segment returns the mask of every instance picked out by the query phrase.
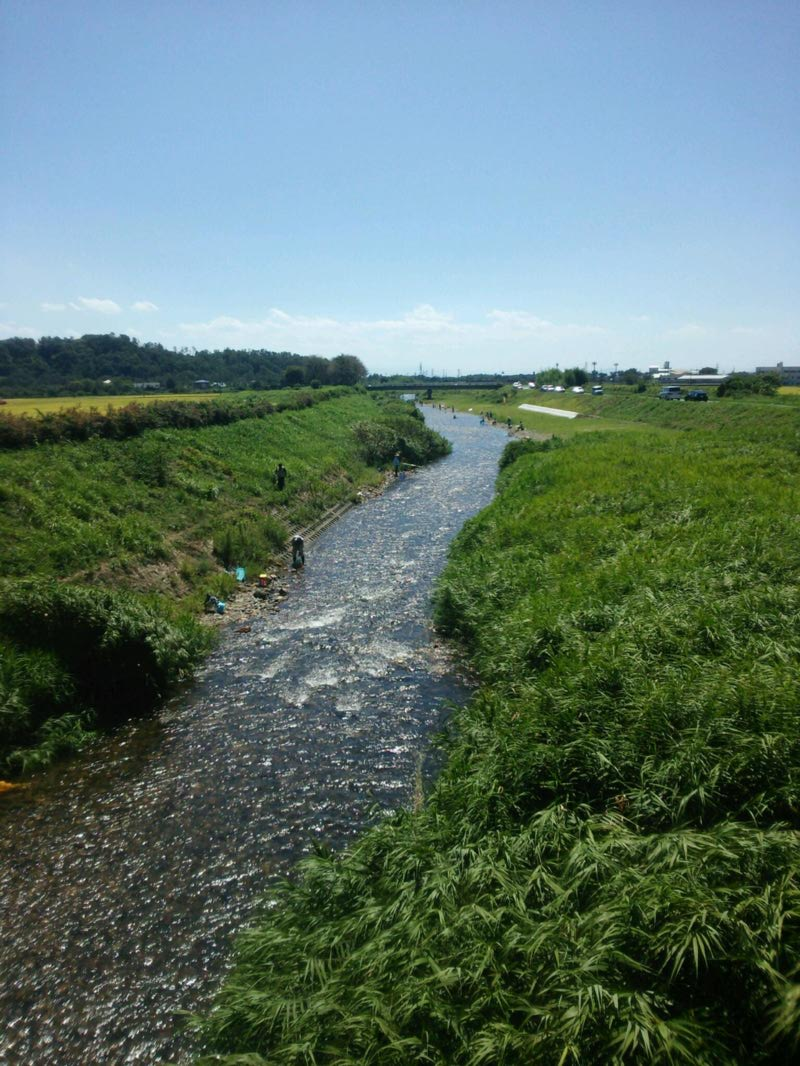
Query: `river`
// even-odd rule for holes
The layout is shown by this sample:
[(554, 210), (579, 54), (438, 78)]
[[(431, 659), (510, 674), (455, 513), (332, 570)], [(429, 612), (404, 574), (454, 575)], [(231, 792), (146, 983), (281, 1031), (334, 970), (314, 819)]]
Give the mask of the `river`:
[(453, 702), (465, 700), (470, 688), (430, 629), (430, 594), (451, 540), (466, 520), (489, 502), (506, 434), (479, 424), (477, 417), (427, 410), (426, 421), (453, 441), (453, 455), (392, 484), (384, 494), (350, 511), (309, 547), (305, 571), (285, 578), (289, 593), (277, 614), (260, 615), (245, 633), (231, 625), (191, 688), (168, 703), (153, 720), (128, 724), (70, 764), (5, 797), (0, 805), (0, 1062), (5, 1066), (116, 1066), (190, 1061), (192, 1044), (183, 1031), (183, 1013), (206, 1009), (229, 961), (233, 936), (250, 918), (265, 887), (317, 844), (339, 848), (382, 813), (411, 802), (418, 773)]

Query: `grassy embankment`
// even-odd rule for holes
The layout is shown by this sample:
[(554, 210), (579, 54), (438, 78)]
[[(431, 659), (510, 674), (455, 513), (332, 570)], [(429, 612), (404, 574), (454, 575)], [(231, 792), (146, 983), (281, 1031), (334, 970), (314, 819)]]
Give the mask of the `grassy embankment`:
[[(186, 677), (208, 646), (211, 634), (196, 620), (207, 592), (226, 599), (237, 584), (225, 569), (239, 564), (256, 573), (283, 552), (290, 529), (310, 525), (327, 509), (380, 482), (379, 470), (402, 442), (405, 459), (416, 464), (441, 453), (444, 443), (399, 405), (379, 405), (362, 393), (339, 389), (340, 395), (312, 406), (200, 429), (158, 429), (124, 441), (97, 439), (0, 452), (0, 563), (4, 577), (0, 585), (0, 777), (36, 770), (56, 756), (78, 748), (94, 730), (150, 709), (175, 683)], [(271, 477), (279, 459), (289, 468), (286, 489), (279, 493)]]
[[(453, 406), (458, 410), (491, 410), (498, 421), (504, 422), (510, 418), (514, 427), (521, 424), (525, 429), (565, 439), (582, 433), (603, 430), (632, 431), (642, 422), (654, 430), (705, 430), (730, 434), (759, 443), (772, 441), (781, 446), (800, 448), (800, 396), (785, 391), (774, 397), (750, 396), (714, 398), (712, 390), (708, 403), (665, 401), (658, 398), (658, 387), (650, 387), (646, 393), (638, 393), (635, 386), (607, 386), (604, 395), (561, 393), (546, 393), (536, 390), (472, 390), (445, 392), (434, 389), (433, 402)], [(570, 419), (520, 410), (521, 403), (578, 413), (578, 418)]]
[[(364, 836), (346, 856), (316, 856), (303, 864), (297, 881), (280, 889), (260, 925), (240, 938), (237, 965), (201, 1031), (215, 1054), (202, 1061), (284, 1064), (457, 1064), (602, 1063), (781, 1064), (796, 1060), (800, 1013), (800, 552), (798, 424), (766, 427), (767, 443), (755, 443), (761, 407), (745, 431), (582, 433), (565, 442), (512, 442), (494, 503), (461, 531), (438, 591), (438, 624), (467, 647), (481, 681), (477, 697), (452, 720), (447, 764), (421, 810), (400, 813)], [(710, 418), (700, 404), (685, 416)]]

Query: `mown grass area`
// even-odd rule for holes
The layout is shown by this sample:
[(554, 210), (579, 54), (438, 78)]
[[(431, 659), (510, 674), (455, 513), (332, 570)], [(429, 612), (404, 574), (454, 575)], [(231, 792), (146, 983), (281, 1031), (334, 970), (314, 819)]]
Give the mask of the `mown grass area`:
[[(433, 390), (433, 402), (455, 407), (457, 411), (472, 408), (476, 412), (489, 409), (501, 423), (510, 418), (514, 426), (522, 424), (524, 428), (565, 438), (597, 430), (629, 430), (632, 423), (643, 423), (653, 428), (731, 434), (758, 443), (771, 442), (800, 452), (800, 397), (791, 395), (770, 397), (752, 396), (713, 398), (704, 403), (667, 401), (659, 399), (657, 388), (639, 394), (634, 386), (613, 386), (606, 386), (604, 395), (561, 393), (546, 393), (536, 390), (488, 390), (441, 392)], [(519, 410), (521, 403), (577, 412), (579, 417), (571, 420)]]
[(760, 443), (735, 433), (666, 433), (643, 430), (577, 435), (569, 441), (513, 441), (505, 455), (498, 496), (458, 537), (436, 598), (440, 628), (466, 646), (481, 682), (477, 697), (450, 722), (447, 763), (421, 810), (400, 813), (367, 834), (345, 856), (315, 855), (271, 898), (260, 922), (239, 940), (236, 966), (200, 1032), (209, 1052), (202, 1063), (449, 1064), (609, 1063), (782, 1064), (797, 1060), (800, 1008), (800, 457), (791, 447)]
[[(359, 499), (358, 491), (378, 485), (396, 448), (407, 462), (422, 463), (448, 450), (443, 439), (430, 432), (407, 404), (378, 403), (364, 393), (354, 392), (318, 405), (201, 429), (159, 429), (122, 442), (98, 438), (0, 453), (0, 750), (0, 775), (37, 769), (55, 755), (80, 745), (96, 723), (109, 724), (140, 709), (145, 712), (190, 671), (208, 645), (208, 633), (195, 620), (208, 593), (226, 599), (238, 583), (226, 570), (243, 565), (253, 576), (280, 557), (292, 529), (310, 525), (335, 503)], [(97, 696), (114, 664), (129, 655), (140, 664), (140, 681), (131, 687), (131, 699), (106, 701)], [(285, 488), (279, 491), (272, 475), (279, 460), (289, 470)], [(55, 616), (72, 634), (69, 646), (59, 644)]]

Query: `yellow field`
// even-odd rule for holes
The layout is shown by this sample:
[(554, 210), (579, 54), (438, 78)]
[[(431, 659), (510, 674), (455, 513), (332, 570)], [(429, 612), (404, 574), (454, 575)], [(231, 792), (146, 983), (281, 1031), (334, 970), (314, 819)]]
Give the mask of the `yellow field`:
[(778, 393), (782, 395), (800, 395), (800, 386), (782, 386), (778, 389)]
[(205, 400), (218, 394), (206, 392), (193, 394), (166, 394), (152, 393), (117, 396), (105, 396), (22, 398), (12, 398), (0, 407), (0, 413), (6, 412), (18, 415), (31, 415), (44, 414), (67, 408), (97, 409), (104, 412), (109, 406), (114, 407), (124, 406), (133, 402), (140, 403), (150, 403), (158, 401), (186, 401)]

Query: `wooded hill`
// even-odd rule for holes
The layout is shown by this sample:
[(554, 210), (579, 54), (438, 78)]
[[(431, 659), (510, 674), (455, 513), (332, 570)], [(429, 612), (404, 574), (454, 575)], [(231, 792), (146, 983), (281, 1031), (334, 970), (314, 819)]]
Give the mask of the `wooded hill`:
[(199, 381), (236, 388), (273, 388), (288, 385), (310, 385), (355, 384), (367, 374), (363, 364), (355, 356), (341, 355), (331, 359), (258, 349), (210, 351), (169, 350), (159, 343), (137, 341), (126, 334), (86, 334), (79, 338), (43, 337), (39, 340), (17, 337), (0, 341), (0, 396), (53, 395), (100, 395), (132, 391), (145, 383), (158, 383), (162, 391), (195, 392)]

